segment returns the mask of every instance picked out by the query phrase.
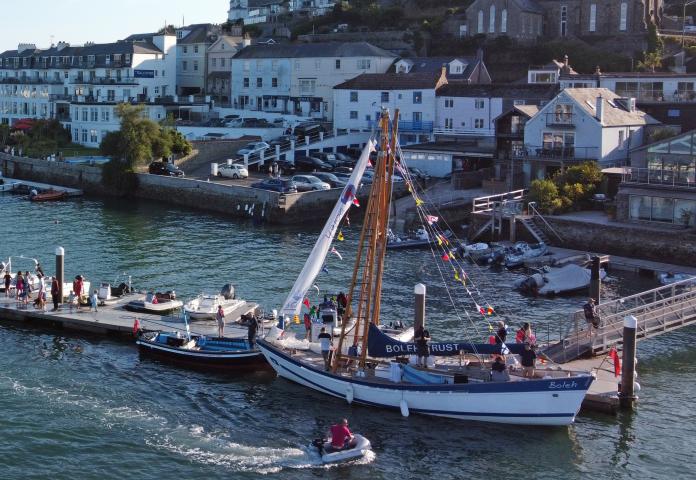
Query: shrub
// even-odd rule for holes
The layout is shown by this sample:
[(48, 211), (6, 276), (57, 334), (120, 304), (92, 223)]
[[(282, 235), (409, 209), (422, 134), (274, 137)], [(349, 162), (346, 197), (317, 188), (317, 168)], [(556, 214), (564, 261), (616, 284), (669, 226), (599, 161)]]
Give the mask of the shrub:
[(557, 187), (553, 180), (545, 179), (531, 181), (529, 196), (530, 201), (536, 202), (538, 209), (545, 213), (552, 213), (561, 207), (562, 203), (559, 197), (559, 192)]

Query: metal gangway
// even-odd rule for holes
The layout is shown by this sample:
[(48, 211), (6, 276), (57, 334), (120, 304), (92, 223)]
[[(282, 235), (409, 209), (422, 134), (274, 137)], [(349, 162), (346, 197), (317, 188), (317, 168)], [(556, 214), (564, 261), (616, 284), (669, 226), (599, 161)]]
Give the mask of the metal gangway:
[(595, 356), (607, 353), (610, 349), (623, 343), (623, 326), (625, 317), (634, 316), (638, 319), (637, 340), (639, 341), (672, 331), (685, 326), (696, 324), (696, 277), (597, 305), (601, 325), (596, 329), (586, 322), (583, 310), (576, 311), (571, 317), (571, 321), (567, 331), (561, 334), (561, 340), (544, 348), (543, 353), (556, 363), (564, 363), (583, 357)]

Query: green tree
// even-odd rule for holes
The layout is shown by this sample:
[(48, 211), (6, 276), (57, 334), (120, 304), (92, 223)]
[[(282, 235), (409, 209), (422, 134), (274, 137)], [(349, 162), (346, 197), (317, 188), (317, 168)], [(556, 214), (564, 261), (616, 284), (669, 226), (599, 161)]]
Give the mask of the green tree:
[(10, 135), (10, 127), (6, 124), (0, 124), (0, 146), (2, 146), (6, 145)]
[(662, 66), (662, 58), (660, 52), (646, 52), (644, 55), (644, 59), (638, 63), (637, 68), (644, 71), (648, 71), (653, 72)]
[(559, 191), (557, 186), (552, 180), (546, 179), (540, 179), (531, 181), (529, 196), (530, 201), (536, 202), (538, 208), (543, 212), (548, 213), (552, 213), (561, 207), (562, 203), (559, 197)]

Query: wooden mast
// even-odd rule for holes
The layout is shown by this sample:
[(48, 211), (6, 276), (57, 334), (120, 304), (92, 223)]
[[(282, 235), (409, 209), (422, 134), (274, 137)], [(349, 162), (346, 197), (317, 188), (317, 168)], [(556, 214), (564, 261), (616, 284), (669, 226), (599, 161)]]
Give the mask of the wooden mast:
[[(391, 176), (393, 172), (394, 146), (390, 146), (388, 113), (385, 109), (380, 120), (380, 151), (375, 166), (375, 174), (371, 188), (351, 283), (347, 299), (348, 303), (342, 322), (342, 329), (333, 363), (334, 373), (340, 366), (345, 338), (350, 321), (355, 310), (355, 323), (352, 328), (353, 332), (352, 346), (355, 350), (348, 357), (357, 357), (357, 346), (360, 345), (359, 367), (364, 367), (367, 350), (367, 334), (371, 323), (379, 324), (383, 261), (386, 245), (390, 201), (392, 188)], [(358, 294), (355, 308), (352, 300), (356, 297), (356, 289)]]

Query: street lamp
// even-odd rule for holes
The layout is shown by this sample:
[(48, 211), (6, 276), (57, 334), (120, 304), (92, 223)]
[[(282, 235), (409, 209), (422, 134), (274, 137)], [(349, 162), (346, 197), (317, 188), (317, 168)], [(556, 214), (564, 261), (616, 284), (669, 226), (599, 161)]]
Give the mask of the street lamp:
[(685, 39), (685, 27), (686, 7), (689, 5), (696, 3), (696, 0), (691, 0), (687, 2), (686, 1), (683, 5), (682, 27), (682, 40), (681, 45), (682, 43), (682, 48), (684, 47)]

